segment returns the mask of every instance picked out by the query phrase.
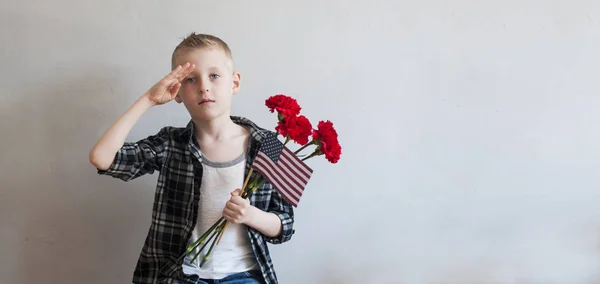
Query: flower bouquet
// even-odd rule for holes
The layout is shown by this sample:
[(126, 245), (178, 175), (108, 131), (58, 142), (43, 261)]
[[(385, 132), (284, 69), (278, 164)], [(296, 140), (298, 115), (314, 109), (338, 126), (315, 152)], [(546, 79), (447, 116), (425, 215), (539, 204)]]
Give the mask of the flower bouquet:
[[(248, 198), (259, 189), (261, 185), (268, 181), (272, 183), (277, 191), (296, 208), (301, 195), (312, 173), (311, 169), (303, 162), (314, 157), (323, 155), (331, 163), (337, 163), (341, 155), (341, 148), (336, 130), (330, 121), (319, 121), (317, 128), (313, 129), (312, 125), (306, 117), (300, 114), (301, 108), (294, 98), (282, 94), (278, 94), (268, 98), (265, 103), (271, 113), (277, 112), (278, 121), (274, 131), (278, 134), (265, 141), (244, 181), (241, 194), (241, 198)], [(201, 236), (194, 242), (188, 246), (185, 255), (190, 254), (200, 247), (190, 261), (195, 262), (202, 251), (209, 249), (200, 262), (201, 267), (208, 260), (214, 248), (220, 241), (228, 225), (228, 221), (222, 216)], [(288, 177), (279, 177), (273, 172), (293, 172), (294, 181), (290, 182)], [(300, 146), (294, 153), (285, 146), (292, 140)], [(301, 154), (301, 152), (311, 146), (315, 146), (311, 154)], [(283, 137), (284, 142), (278, 141), (278, 135)], [(287, 167), (279, 170), (273, 170), (274, 167)], [(257, 174), (252, 173), (256, 168)]]

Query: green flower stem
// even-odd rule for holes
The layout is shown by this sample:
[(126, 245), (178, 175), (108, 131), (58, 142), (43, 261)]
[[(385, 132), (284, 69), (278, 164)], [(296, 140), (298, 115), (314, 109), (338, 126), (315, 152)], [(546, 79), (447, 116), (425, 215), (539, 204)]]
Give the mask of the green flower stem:
[(245, 192), (249, 192), (250, 191), (254, 188), (256, 184), (261, 177), (260, 175), (256, 175), (250, 183), (248, 184), (246, 190), (245, 188)]
[(224, 227), (226, 226), (223, 226), (219, 228), (217, 236), (212, 242), (212, 243), (207, 253), (203, 258), (200, 264), (200, 267), (202, 267), (209, 258), (211, 253), (219, 239), (220, 239), (220, 237), (224, 232)]
[(259, 181), (262, 177), (262, 176), (257, 174), (253, 177), (251, 182), (249, 182), (244, 190), (243, 195), (242, 193), (242, 198), (247, 198), (249, 195), (254, 189)]
[(225, 221), (224, 217), (221, 217), (218, 221), (213, 224), (200, 238), (190, 245), (188, 246), (187, 251), (189, 253), (193, 251), (196, 247), (204, 242), (209, 234), (218, 226), (221, 225), (222, 222)]
[[(202, 246), (198, 251), (193, 257), (191, 261), (193, 263), (199, 255), (204, 249), (208, 243), (209, 243), (214, 239), (218, 232), (222, 231), (222, 225), (220, 225), (213, 231), (207, 242), (202, 245)], [(214, 240), (213, 243), (214, 245)]]
[(313, 152), (313, 153), (306, 157), (300, 160), (303, 161), (307, 160), (315, 156), (321, 155), (319, 154), (321, 153), (317, 150)]
[(315, 144), (316, 143), (315, 140), (313, 140), (311, 141), (300, 148), (293, 153), (296, 154), (296, 155), (307, 147)]
[(261, 186), (267, 181), (264, 177), (258, 184), (254, 190), (252, 191), (255, 192), (261, 187), (259, 186)]
[(257, 178), (253, 184), (249, 185), (247, 189), (242, 196), (242, 198), (249, 198), (251, 194), (257, 191), (266, 181), (265, 177), (259, 176), (259, 178)]

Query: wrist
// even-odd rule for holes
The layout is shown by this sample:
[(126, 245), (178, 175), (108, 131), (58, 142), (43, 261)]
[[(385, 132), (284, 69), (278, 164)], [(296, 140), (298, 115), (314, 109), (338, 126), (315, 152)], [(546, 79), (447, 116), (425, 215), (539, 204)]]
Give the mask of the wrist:
[(150, 97), (149, 93), (145, 92), (138, 100), (138, 102), (142, 103), (145, 106), (149, 108), (153, 107), (157, 105)]
[(252, 227), (260, 218), (260, 214), (263, 212), (261, 210), (252, 205), (251, 204), (248, 208), (247, 217), (245, 222), (243, 222), (247, 225)]

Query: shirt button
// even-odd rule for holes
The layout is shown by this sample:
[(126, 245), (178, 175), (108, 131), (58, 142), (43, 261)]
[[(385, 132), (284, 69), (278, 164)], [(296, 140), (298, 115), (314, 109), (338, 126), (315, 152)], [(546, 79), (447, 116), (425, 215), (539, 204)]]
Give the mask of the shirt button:
[(197, 182), (194, 182), (194, 186), (195, 188), (199, 188), (200, 186), (199, 182), (195, 181)]

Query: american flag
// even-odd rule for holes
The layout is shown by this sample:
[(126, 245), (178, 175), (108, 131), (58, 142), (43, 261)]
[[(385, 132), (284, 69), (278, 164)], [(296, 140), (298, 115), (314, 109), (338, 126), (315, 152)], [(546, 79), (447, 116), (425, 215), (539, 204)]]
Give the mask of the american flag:
[(276, 135), (270, 135), (265, 138), (252, 165), (252, 167), (264, 176), (275, 188), (283, 197), (296, 208), (304, 190), (312, 174), (313, 170), (302, 161), (291, 151), (278, 140)]

